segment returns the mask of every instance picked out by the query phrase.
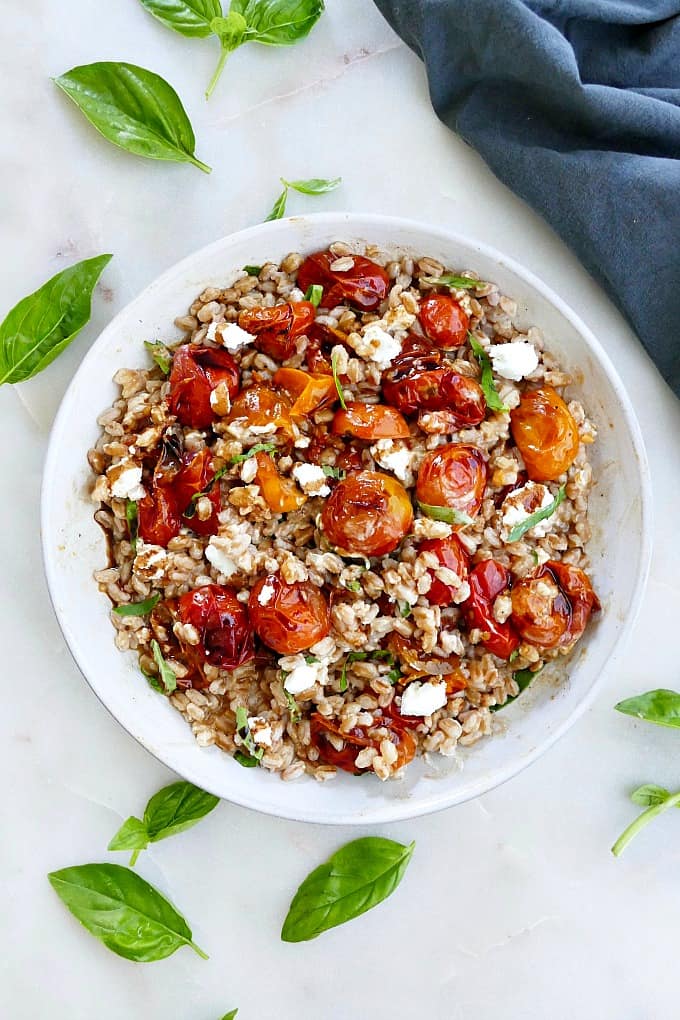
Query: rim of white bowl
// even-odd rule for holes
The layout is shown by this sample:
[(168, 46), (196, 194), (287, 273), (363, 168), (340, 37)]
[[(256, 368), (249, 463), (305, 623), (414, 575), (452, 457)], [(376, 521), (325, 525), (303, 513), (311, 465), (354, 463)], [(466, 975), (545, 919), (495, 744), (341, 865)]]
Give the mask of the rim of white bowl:
[(556, 308), (585, 339), (602, 366), (619, 400), (622, 417), (631, 438), (639, 471), (641, 527), (636, 590), (623, 622), (623, 633), (588, 690), (562, 723), (529, 751), (465, 788), (454, 787), (434, 792), (418, 801), (394, 800), (358, 814), (340, 810), (331, 817), (316, 818), (313, 811), (299, 808), (286, 810), (286, 806), (264, 795), (253, 785), (252, 796), (236, 793), (227, 797), (183, 764), (181, 776), (232, 803), (276, 817), (319, 824), (340, 825), (386, 824), (430, 814), (475, 798), (500, 786), (524, 770), (552, 747), (591, 706), (612, 666), (622, 654), (642, 603), (651, 565), (653, 521), (651, 479), (645, 445), (637, 417), (624, 386), (610, 358), (592, 331), (560, 296), (540, 278), (514, 259), (485, 242), (414, 219), (361, 212), (329, 212), (287, 217), (276, 221), (267, 221), (215, 240), (173, 264), (149, 284), (105, 326), (81, 362), (63, 397), (50, 431), (41, 487), (41, 520), (42, 556), (50, 600), (71, 656), (93, 693), (119, 725), (150, 754), (173, 771), (178, 772), (172, 755), (151, 747), (145, 738), (123, 724), (88, 677), (78, 641), (57, 607), (54, 591), (59, 583), (56, 567), (45, 538), (50, 531), (48, 497), (57, 463), (60, 434), (70, 409), (70, 398), (80, 374), (98, 355), (99, 349), (118, 328), (118, 324), (151, 289), (162, 286), (168, 278), (190, 267), (196, 259), (217, 252), (232, 240), (243, 241), (266, 232), (274, 235), (291, 221), (349, 227), (354, 219), (370, 226), (423, 232), (445, 243), (465, 245), (514, 272)]

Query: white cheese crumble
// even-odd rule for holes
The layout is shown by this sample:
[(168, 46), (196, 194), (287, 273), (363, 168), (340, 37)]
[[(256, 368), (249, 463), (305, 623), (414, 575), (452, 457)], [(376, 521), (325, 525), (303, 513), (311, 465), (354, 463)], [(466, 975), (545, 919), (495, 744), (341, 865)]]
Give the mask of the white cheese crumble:
[(266, 747), (271, 747), (273, 738), (271, 726), (263, 716), (253, 716), (248, 718), (248, 727), (252, 736), (254, 743)]
[(400, 712), (403, 715), (421, 716), (423, 717), (431, 715), (436, 711), (446, 705), (447, 700), (446, 683), (430, 681), (425, 682), (413, 681), (407, 685), (402, 696)]
[(212, 536), (205, 550), (206, 559), (215, 567), (218, 572), (228, 578), (239, 571), (238, 565), (234, 561), (227, 553), (224, 547), (224, 540), (217, 536)]
[(284, 681), (284, 690), (293, 695), (297, 695), (309, 690), (317, 683), (324, 684), (328, 681), (328, 669), (326, 664), (321, 662), (307, 663), (303, 662), (290, 671)]
[(163, 547), (152, 544), (145, 544), (141, 538), (137, 542), (137, 550), (133, 566), (134, 573), (141, 579), (147, 582), (155, 582), (163, 579), (167, 562), (167, 551)]
[(224, 348), (230, 351), (234, 351), (254, 342), (255, 336), (244, 330), (235, 323), (216, 323), (214, 322), (209, 325), (206, 335), (207, 339), (214, 342), (220, 342)]
[(306, 463), (295, 464), (292, 470), (292, 474), (302, 490), (308, 495), (323, 496), (328, 496), (330, 493), (330, 488), (326, 482), (326, 476), (322, 468), (317, 465)]
[[(535, 513), (546, 508), (552, 503), (554, 498), (549, 489), (544, 485), (530, 481), (523, 486), (510, 493), (502, 503), (502, 524), (508, 533), (515, 527), (525, 521)], [(541, 538), (548, 534), (552, 528), (553, 515), (540, 522), (529, 529), (534, 538)]]
[(263, 606), (268, 605), (275, 593), (275, 588), (271, 585), (265, 584), (262, 588), (257, 597), (258, 603)]
[(398, 444), (390, 439), (383, 439), (370, 447), (371, 454), (378, 465), (394, 473), (397, 478), (408, 485), (412, 484), (414, 479), (413, 469), (414, 454), (407, 446)]
[(142, 499), (146, 494), (145, 488), (141, 485), (142, 471), (141, 467), (128, 460), (122, 460), (107, 470), (107, 478), (111, 486), (111, 493), (113, 497), (135, 500)]
[(527, 341), (518, 341), (489, 346), (488, 353), (492, 362), (494, 372), (504, 378), (514, 381), (518, 381), (530, 374), (537, 368), (539, 361), (537, 352), (533, 344)]
[(360, 357), (375, 362), (381, 370), (388, 367), (392, 361), (401, 351), (401, 342), (389, 333), (378, 323), (372, 323), (367, 326), (362, 334), (349, 333), (348, 342)]

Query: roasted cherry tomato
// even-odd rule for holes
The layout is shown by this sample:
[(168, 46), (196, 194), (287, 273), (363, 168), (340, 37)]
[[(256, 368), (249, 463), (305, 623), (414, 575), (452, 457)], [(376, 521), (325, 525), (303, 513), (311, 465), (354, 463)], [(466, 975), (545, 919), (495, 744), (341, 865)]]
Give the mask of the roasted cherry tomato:
[(349, 474), (353, 472), (363, 471), (364, 465), (362, 455), (362, 451), (355, 444), (349, 443), (344, 445), (343, 449), (336, 458), (335, 466)]
[(447, 507), (471, 517), (476, 516), (482, 504), (487, 478), (487, 464), (482, 452), (473, 445), (451, 443), (437, 448), (426, 455), (419, 470), (416, 486), (416, 498), (420, 503), (440, 507)]
[(312, 374), (299, 369), (283, 367), (277, 370), (273, 378), (273, 383), (284, 392), (292, 404), (291, 411), (293, 418), (304, 418), (313, 411), (330, 406), (338, 399), (337, 389), (332, 375), (326, 374)]
[[(155, 469), (149, 492), (138, 504), (139, 533), (144, 541), (166, 547), (171, 539), (178, 534), (182, 525), (189, 527), (198, 534), (207, 535), (216, 534), (219, 524), (218, 515), (221, 505), (218, 485), (211, 486), (215, 476), (210, 450), (204, 448), (196, 453), (187, 452), (179, 453), (172, 442), (164, 442), (161, 455)], [(211, 505), (211, 514), (206, 518), (199, 518), (193, 497), (209, 488), (206, 497)]]
[(444, 353), (422, 338), (411, 335), (405, 341), (401, 352), (383, 375), (383, 394), (386, 401), (407, 415), (425, 411), (448, 411), (454, 424), (458, 428), (479, 424), (484, 419), (487, 407), (483, 391), (476, 381), (453, 370), (444, 359)]
[(579, 435), (576, 422), (559, 394), (550, 385), (526, 391), (522, 396), (520, 403), (510, 414), (512, 435), (525, 463), (529, 478), (535, 481), (546, 481), (555, 480), (567, 471), (575, 459), (579, 445)]
[[(356, 727), (349, 733), (343, 732), (336, 722), (329, 720), (317, 713), (313, 713), (311, 719), (311, 738), (313, 746), (317, 748), (321, 761), (353, 774), (360, 774), (370, 769), (356, 767), (356, 757), (362, 748), (373, 747), (379, 752), (382, 739), (389, 739), (395, 746), (398, 753), (394, 768), (399, 768), (409, 763), (415, 755), (416, 747), (415, 739), (407, 727), (406, 721), (386, 714), (376, 716), (374, 726), (368, 728)], [(339, 751), (328, 738), (329, 734), (344, 742), (344, 747)]]
[(482, 641), (487, 649), (501, 659), (508, 660), (519, 644), (519, 637), (510, 622), (500, 623), (494, 619), (493, 604), (498, 595), (507, 590), (510, 583), (510, 572), (501, 564), (493, 560), (487, 560), (478, 564), (469, 574), (470, 595), (462, 607), (470, 627), (479, 629), (482, 633)]
[(239, 602), (232, 590), (216, 584), (210, 584), (187, 592), (179, 598), (177, 608), (178, 619), (182, 624), (194, 626), (200, 637), (200, 644), (196, 647), (206, 663), (226, 669), (234, 669), (254, 657), (253, 632), (245, 606)]
[(261, 351), (271, 357), (281, 361), (288, 360), (295, 352), (297, 338), (307, 332), (314, 321), (316, 314), (316, 308), (310, 301), (296, 302), (244, 310), (239, 313), (238, 323), (240, 327), (255, 336), (254, 345)]
[(316, 320), (308, 332), (308, 343), (305, 355), (306, 363), (310, 371), (317, 374), (332, 374), (331, 355), (332, 348), (337, 345), (347, 345), (347, 334)]
[(385, 299), (389, 286), (389, 277), (385, 270), (376, 263), (362, 256), (352, 255), (352, 267), (345, 270), (335, 270), (330, 267), (339, 259), (331, 251), (322, 251), (309, 256), (303, 263), (298, 272), (297, 285), (304, 292), (312, 285), (321, 285), (324, 289), (322, 304), (324, 308), (332, 308), (342, 303), (346, 302), (363, 311), (372, 311)]
[(159, 486), (152, 483), (147, 495), (138, 501), (137, 507), (138, 515), (138, 535), (146, 543), (166, 547), (172, 538), (178, 536), (181, 526), (181, 512), (171, 487)]
[(259, 428), (274, 425), (275, 429), (263, 434), (265, 439), (279, 429), (290, 438), (293, 434), (290, 403), (286, 397), (277, 394), (266, 385), (256, 384), (242, 391), (233, 403), (232, 408), (227, 420), (232, 423), (238, 421), (249, 427), (255, 426)]
[(256, 582), (251, 591), (249, 601), (249, 613), (255, 631), (264, 644), (283, 655), (296, 654), (310, 647), (327, 636), (330, 630), (330, 611), (328, 603), (321, 590), (310, 581), (286, 583), (278, 573), (268, 575)]
[(592, 611), (600, 610), (600, 603), (592, 588), (589, 578), (582, 570), (560, 562), (548, 561), (537, 569), (531, 576), (520, 579), (512, 589), (512, 623), (525, 641), (543, 648), (565, 647), (572, 644), (582, 635)]
[(307, 500), (307, 496), (298, 488), (293, 479), (282, 476), (279, 472), (275, 462), (269, 454), (262, 452), (256, 453), (257, 469), (255, 480), (260, 487), (264, 500), (272, 511), (276, 513), (284, 513), (291, 512), (301, 507)]
[(439, 347), (446, 350), (456, 348), (464, 344), (466, 340), (470, 322), (469, 317), (458, 302), (451, 295), (436, 293), (427, 297), (421, 304), (418, 317), (427, 336)]
[(395, 549), (411, 528), (413, 520), (413, 511), (410, 499), (404, 487), (392, 477), (378, 472), (362, 471), (350, 475), (337, 485), (325, 504), (321, 516), (321, 528), (330, 543), (343, 552), (373, 556), (382, 556)]
[(185, 344), (175, 352), (170, 376), (170, 390), (169, 405), (170, 411), (182, 424), (198, 429), (208, 428), (216, 417), (210, 402), (211, 392), (222, 382), (226, 383), (231, 400), (238, 394), (240, 377), (238, 366), (230, 353), (226, 350)]
[(371, 441), (386, 438), (408, 438), (410, 434), (408, 425), (401, 413), (391, 406), (379, 404), (367, 404), (360, 402), (348, 402), (345, 409), (337, 409), (331, 427), (331, 432), (336, 435), (349, 435), (362, 440)]
[[(451, 570), (459, 579), (461, 583), (467, 580), (469, 561), (468, 554), (457, 536), (454, 534), (444, 539), (431, 539), (421, 542), (418, 548), (418, 552), (432, 552), (437, 558), (441, 566)], [(451, 605), (454, 595), (458, 588), (438, 579), (435, 575), (435, 570), (429, 569), (432, 584), (426, 596), (430, 603), (442, 606)]]

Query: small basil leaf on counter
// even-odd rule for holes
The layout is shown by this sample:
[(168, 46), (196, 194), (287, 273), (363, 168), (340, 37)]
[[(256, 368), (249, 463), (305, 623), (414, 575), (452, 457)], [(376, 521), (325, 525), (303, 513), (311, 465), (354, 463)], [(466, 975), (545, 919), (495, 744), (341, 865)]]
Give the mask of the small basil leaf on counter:
[(305, 195), (319, 195), (328, 193), (338, 188), (342, 181), (341, 176), (333, 179), (319, 179), (315, 178), (304, 180), (288, 181), (281, 178), (282, 183), (288, 188)]
[(288, 194), (288, 189), (286, 186), (275, 202), (270, 212), (266, 218), (265, 222), (271, 221), (282, 218), (285, 214)]
[(148, 615), (161, 598), (160, 593), (155, 593), (142, 602), (124, 604), (114, 607), (113, 612), (120, 616), (137, 616)]
[(615, 705), (616, 710), (625, 714), (659, 725), (675, 728), (680, 727), (680, 693), (665, 689), (657, 689), (635, 697), (624, 700)]
[(282, 940), (288, 942), (306, 941), (315, 938), (321, 933), (356, 917), (377, 905), (393, 893), (401, 881), (412, 856), (415, 842), (406, 846), (386, 838), (366, 837), (348, 843), (317, 868), (304, 880), (293, 899), (281, 933)]
[(480, 383), (489, 409), (500, 413), (509, 411), (508, 407), (504, 405), (499, 395), (495, 382), (490, 358), (486, 351), (472, 333), (467, 333), (471, 349), (481, 369), (481, 378)]
[(472, 523), (472, 518), (465, 513), (449, 507), (435, 506), (417, 501), (420, 509), (426, 516), (432, 519), (450, 524), (465, 525)]
[(166, 693), (171, 693), (177, 688), (176, 676), (163, 657), (160, 647), (157, 641), (153, 640), (151, 644), (154, 658), (159, 669), (159, 676)]
[(124, 150), (143, 157), (166, 161), (191, 163), (208, 174), (212, 169), (195, 157), (195, 137), (191, 124), (176, 92), (161, 76), (136, 65), (119, 62), (100, 62), (74, 68), (54, 80), (56, 85), (68, 95), (94, 127), (108, 140)]
[(634, 820), (624, 831), (611, 848), (613, 854), (618, 857), (635, 836), (655, 818), (670, 808), (680, 806), (680, 792), (669, 795), (661, 801), (656, 801)]
[(134, 867), (140, 852), (148, 846), (149, 837), (146, 825), (138, 818), (132, 816), (125, 821), (109, 843), (107, 849), (113, 851), (132, 850), (133, 854), (130, 860), (130, 866)]
[(185, 919), (159, 891), (134, 872), (120, 865), (92, 863), (58, 870), (49, 874), (48, 878), (55, 891), (68, 909), (85, 928), (113, 952), (127, 959), (139, 962), (150, 962), (167, 958), (184, 945), (189, 946), (204, 959), (209, 958), (192, 940), (192, 933)]
[(527, 689), (533, 680), (541, 671), (542, 666), (538, 670), (532, 671), (529, 669), (518, 670), (513, 673), (513, 679), (517, 684), (519, 689), (517, 694), (509, 696), (506, 701), (501, 704), (490, 706), (489, 711), (494, 712), (503, 709), (516, 700), (523, 691)]
[(222, 12), (221, 0), (139, 0), (142, 6), (167, 27), (187, 37), (202, 38), (209, 36), (211, 32), (210, 24), (213, 18), (221, 16)]
[(104, 268), (112, 258), (109, 253), (76, 263), (52, 277), (37, 290), (19, 301), (0, 324), (0, 383), (19, 383), (36, 375), (54, 360), (73, 340), (89, 320), (91, 313), (91, 299), (94, 288)]
[(305, 300), (311, 302), (314, 306), (318, 308), (321, 302), (323, 295), (323, 286), (316, 284), (311, 284), (305, 294)]
[(518, 541), (523, 537), (523, 535), (537, 524), (553, 515), (566, 497), (566, 486), (563, 485), (555, 496), (552, 502), (545, 507), (537, 511), (515, 526), (510, 532), (507, 539), (508, 544)]
[(255, 277), (259, 276), (262, 270), (263, 266), (251, 265), (247, 265), (243, 267), (243, 271), (247, 273), (247, 275)]
[(238, 1008), (232, 1010), (223, 1016), (220, 1020), (234, 1020), (237, 1016), (238, 1012)]
[(215, 809), (219, 802), (219, 798), (186, 781), (178, 781), (159, 790), (148, 802), (143, 818), (152, 843), (187, 830)]
[(444, 286), (450, 289), (469, 289), (485, 285), (483, 281), (464, 276), (452, 274), (444, 274), (438, 277), (430, 276), (421, 277), (421, 281), (433, 286)]
[(129, 499), (126, 500), (126, 519), (128, 526), (130, 542), (133, 555), (136, 555), (137, 550), (138, 530), (138, 509), (137, 502)]
[(662, 803), (671, 795), (669, 790), (653, 784), (646, 784), (636, 789), (631, 795), (631, 800), (638, 805), (647, 807)]
[(331, 357), (331, 363), (332, 373), (341, 407), (346, 411), (346, 403), (343, 388), (339, 378), (337, 367), (337, 354), (334, 352)]
[(291, 45), (308, 35), (325, 9), (323, 0), (232, 0), (229, 10), (240, 14), (245, 18), (248, 27), (246, 40), (274, 46), (283, 45)]
[(159, 341), (154, 342), (148, 341), (144, 341), (144, 345), (151, 355), (153, 360), (165, 376), (169, 376), (171, 371), (173, 359), (173, 355), (164, 344)]

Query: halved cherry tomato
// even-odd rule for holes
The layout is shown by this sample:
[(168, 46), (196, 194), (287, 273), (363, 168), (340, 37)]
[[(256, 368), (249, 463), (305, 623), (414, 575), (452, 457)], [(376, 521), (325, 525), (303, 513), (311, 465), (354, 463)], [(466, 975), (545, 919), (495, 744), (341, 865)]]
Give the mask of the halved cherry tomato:
[(269, 454), (262, 452), (256, 453), (257, 469), (255, 480), (260, 487), (264, 500), (272, 511), (276, 513), (288, 513), (300, 508), (307, 500), (307, 496), (301, 492), (292, 479), (282, 476), (279, 472), (276, 464)]
[(323, 286), (324, 292), (322, 302), (324, 308), (332, 308), (342, 303), (346, 302), (363, 311), (372, 311), (385, 299), (389, 286), (389, 278), (387, 272), (376, 263), (362, 256), (352, 255), (353, 266), (346, 270), (334, 270), (330, 267), (339, 258), (329, 251), (322, 251), (311, 255), (303, 263), (298, 272), (297, 286), (304, 291), (314, 284)]
[(260, 428), (273, 424), (276, 430), (280, 430), (291, 438), (293, 434), (290, 403), (286, 397), (277, 394), (268, 386), (260, 384), (255, 384), (242, 391), (234, 401), (229, 415), (227, 419), (230, 423), (238, 421), (249, 427), (255, 426)]
[[(403, 685), (417, 678), (433, 679), (433, 674), (422, 668), (422, 661), (423, 653), (422, 646), (412, 638), (407, 638), (396, 632), (391, 632), (387, 639), (387, 647), (397, 661), (404, 679), (396, 682)], [(434, 676), (435, 679), (447, 679), (447, 684), (452, 685), (446, 688), (450, 693), (457, 689), (461, 689), (459, 681), (462, 677), (462, 686), (466, 686), (466, 682), (459, 670), (460, 660), (459, 656), (453, 655), (437, 660), (443, 673)], [(385, 615), (390, 615), (390, 606), (380, 607)]]
[(200, 644), (195, 647), (205, 662), (226, 669), (234, 669), (254, 657), (253, 632), (245, 606), (239, 602), (232, 590), (216, 584), (210, 584), (187, 592), (179, 598), (177, 608), (178, 619), (184, 624), (190, 624), (199, 632)]
[(456, 348), (464, 344), (466, 340), (470, 321), (469, 317), (459, 303), (451, 295), (436, 293), (427, 297), (421, 304), (418, 317), (427, 336), (439, 347), (446, 350)]
[(370, 556), (382, 556), (395, 549), (411, 528), (413, 520), (413, 511), (410, 499), (404, 487), (392, 477), (382, 473), (370, 471), (362, 471), (350, 475), (338, 484), (325, 504), (321, 516), (321, 527), (329, 542), (342, 551)]
[(336, 435), (349, 435), (367, 441), (371, 441), (383, 438), (408, 438), (410, 434), (407, 422), (401, 414), (393, 407), (381, 404), (367, 404), (360, 402), (348, 402), (345, 409), (337, 409), (331, 425), (331, 432)]
[[(421, 542), (418, 548), (419, 552), (431, 552), (435, 554), (440, 564), (452, 571), (457, 575), (461, 583), (468, 579), (469, 555), (456, 535), (452, 534), (449, 538), (441, 539), (431, 539)], [(443, 606), (451, 605), (456, 588), (438, 579), (435, 575), (435, 571), (430, 569), (431, 586), (426, 595), (428, 601), (432, 604)]]
[(386, 373), (383, 382), (383, 393), (386, 400), (407, 415), (414, 414), (420, 411), (446, 411), (450, 414), (454, 427), (459, 428), (480, 424), (486, 416), (487, 404), (482, 388), (475, 380), (456, 372), (452, 369), (442, 367), (427, 371), (412, 373), (395, 382), (390, 380), (391, 370)]
[(330, 630), (330, 611), (328, 603), (321, 590), (310, 581), (286, 583), (278, 573), (268, 575), (256, 582), (251, 591), (249, 601), (249, 613), (255, 631), (264, 644), (280, 654), (287, 655), (295, 654), (310, 647), (327, 636)]
[(487, 465), (483, 454), (478, 448), (467, 444), (451, 443), (440, 447), (427, 454), (420, 467), (416, 487), (416, 498), (420, 503), (441, 507), (447, 507), (472, 517), (477, 516), (483, 500), (487, 477)]
[[(218, 515), (221, 508), (220, 488), (218, 484), (213, 484), (215, 472), (212, 462), (212, 454), (207, 447), (194, 454), (186, 452), (183, 456), (183, 466), (174, 483), (174, 489), (178, 505), (182, 513), (182, 523), (201, 535), (211, 535), (217, 532), (219, 525)], [(205, 491), (210, 486), (210, 490), (205, 495), (212, 507), (211, 513), (206, 519), (201, 519), (192, 503), (194, 496)], [(187, 509), (193, 510), (189, 517), (185, 516)]]
[(316, 320), (308, 331), (308, 343), (305, 355), (307, 366), (312, 373), (323, 374), (330, 374), (332, 370), (330, 354), (333, 347), (340, 344), (347, 347), (347, 334)]
[(338, 399), (337, 389), (332, 375), (326, 374), (311, 374), (299, 369), (283, 367), (278, 369), (273, 378), (273, 383), (281, 389), (292, 403), (291, 414), (294, 418), (303, 418), (313, 411), (329, 406)]
[(169, 410), (182, 424), (198, 429), (206, 428), (212, 424), (216, 416), (210, 403), (210, 395), (220, 382), (226, 383), (231, 400), (238, 394), (240, 379), (239, 369), (232, 355), (227, 350), (185, 344), (175, 352), (170, 376)]
[[(358, 769), (355, 763), (357, 755), (362, 748), (373, 747), (379, 751), (381, 740), (387, 739), (396, 746), (397, 754), (394, 768), (399, 768), (411, 761), (415, 755), (416, 741), (405, 725), (395, 717), (386, 715), (376, 715), (374, 726), (368, 728), (356, 727), (349, 733), (343, 732), (336, 723), (316, 713), (311, 715), (311, 743), (318, 749), (320, 760), (353, 774), (359, 774), (371, 770), (368, 768)], [(329, 733), (343, 740), (344, 748), (338, 751), (326, 737)], [(375, 729), (384, 729), (386, 734), (374, 734)]]
[(510, 580), (510, 572), (501, 564), (491, 559), (480, 563), (469, 573), (470, 595), (462, 607), (470, 626), (479, 629), (482, 633), (482, 642), (488, 650), (501, 659), (508, 660), (519, 644), (519, 637), (510, 622), (500, 623), (495, 620), (493, 613), (493, 603), (498, 596), (509, 588)]
[(144, 542), (166, 547), (172, 538), (178, 536), (181, 526), (181, 512), (171, 487), (158, 486), (153, 481), (147, 493), (137, 504), (138, 518), (138, 533)]
[(311, 302), (302, 301), (277, 305), (270, 307), (261, 307), (240, 311), (238, 320), (239, 326), (256, 337), (254, 343), (257, 348), (269, 356), (283, 362), (295, 354), (295, 340), (308, 331), (316, 316), (316, 308)]
[(588, 576), (580, 569), (560, 562), (548, 561), (537, 569), (531, 576), (520, 579), (512, 589), (512, 623), (525, 641), (543, 648), (563, 647), (572, 644), (582, 635), (592, 612), (600, 609), (600, 604), (593, 590)]
[(543, 386), (536, 389), (528, 390), (523, 394), (520, 403), (510, 414), (512, 435), (525, 463), (529, 478), (535, 481), (546, 481), (555, 480), (567, 471), (576, 457), (580, 441), (576, 422), (559, 394), (551, 386)]

